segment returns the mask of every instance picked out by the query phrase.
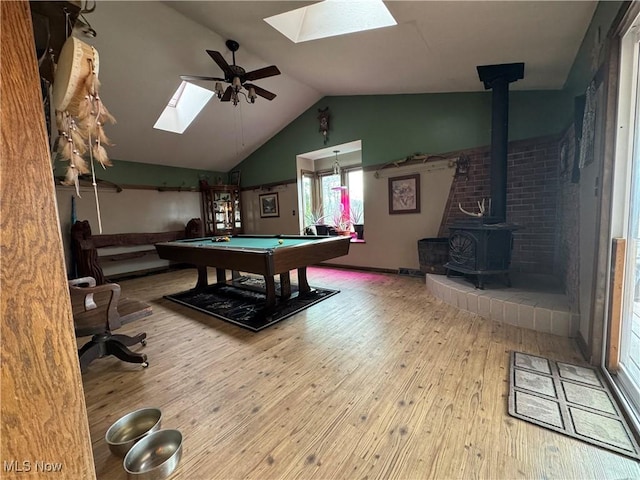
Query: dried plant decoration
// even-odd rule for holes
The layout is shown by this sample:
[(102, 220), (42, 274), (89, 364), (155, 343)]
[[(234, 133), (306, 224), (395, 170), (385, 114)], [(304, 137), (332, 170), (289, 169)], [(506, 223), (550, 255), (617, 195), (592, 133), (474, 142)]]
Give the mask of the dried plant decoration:
[(78, 177), (83, 174), (91, 173), (98, 213), (98, 221), (100, 232), (102, 233), (94, 160), (104, 168), (113, 166), (103, 145), (112, 145), (102, 128), (108, 123), (115, 123), (115, 119), (101, 101), (99, 93), (100, 83), (98, 76), (99, 72), (99, 56), (96, 49), (74, 37), (68, 37), (61, 51), (53, 84), (53, 103), (56, 110), (56, 119), (59, 136), (56, 142), (56, 151), (58, 159), (69, 163), (63, 184), (76, 186), (76, 194), (80, 197)]
[[(106, 122), (115, 123), (115, 120), (102, 103), (99, 94), (99, 81), (96, 68), (91, 59), (89, 59), (92, 67), (91, 72), (85, 79), (85, 85), (86, 93), (79, 109), (79, 116), (81, 124), (80, 129), (89, 142), (90, 146), (89, 154), (92, 160), (97, 160), (103, 168), (112, 165), (103, 144), (109, 145), (110, 143), (104, 131), (103, 127)], [(93, 169), (91, 173), (95, 176)]]
[(66, 172), (64, 183), (66, 185), (75, 185), (78, 195), (78, 175), (89, 173), (87, 163), (82, 156), (87, 150), (85, 142), (79, 132), (75, 121), (68, 112), (57, 112), (56, 117), (60, 136), (57, 142), (57, 149), (58, 157), (63, 161), (68, 161), (69, 165)]

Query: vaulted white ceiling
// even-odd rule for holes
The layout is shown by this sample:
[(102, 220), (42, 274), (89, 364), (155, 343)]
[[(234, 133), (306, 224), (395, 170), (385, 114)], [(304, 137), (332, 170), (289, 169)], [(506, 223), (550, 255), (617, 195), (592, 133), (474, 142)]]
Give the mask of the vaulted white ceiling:
[[(106, 129), (115, 145), (108, 150), (111, 157), (121, 160), (211, 170), (228, 171), (324, 96), (472, 91), (485, 90), (476, 73), (476, 65), (525, 62), (525, 78), (513, 84), (512, 89), (562, 89), (597, 2), (565, 1), (469, 1), (391, 1), (386, 3), (398, 26), (295, 44), (264, 22), (264, 18), (312, 3), (292, 1), (213, 1), (139, 2), (98, 0), (96, 10), (86, 17), (98, 34), (96, 38), (78, 37), (96, 47), (100, 56), (101, 99), (119, 121)], [(247, 71), (275, 64), (283, 74), (252, 82), (278, 95), (272, 102), (259, 97), (255, 104), (240, 103), (237, 107), (213, 98), (182, 136), (151, 128), (180, 83), (180, 75), (224, 76), (205, 50), (219, 50), (230, 65), (233, 59), (224, 41), (231, 38), (241, 43), (235, 61)], [(213, 82), (198, 83), (213, 90)]]

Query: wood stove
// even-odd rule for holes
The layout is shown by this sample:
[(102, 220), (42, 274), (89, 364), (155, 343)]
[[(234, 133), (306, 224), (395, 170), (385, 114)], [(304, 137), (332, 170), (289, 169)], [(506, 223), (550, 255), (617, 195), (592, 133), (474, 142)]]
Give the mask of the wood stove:
[(444, 265), (448, 275), (453, 271), (474, 276), (477, 288), (484, 289), (484, 277), (490, 275), (501, 275), (505, 278), (506, 284), (510, 287), (509, 270), (513, 239), (512, 233), (519, 226), (506, 223), (507, 167), (509, 84), (524, 77), (524, 63), (478, 66), (479, 79), (484, 83), (485, 89), (492, 89), (492, 106), (490, 191), (489, 212), (482, 211), (478, 217), (473, 217), (468, 220), (456, 222), (450, 229), (449, 246), (449, 261)]
[(465, 274), (474, 276), (477, 288), (484, 289), (484, 278), (488, 275), (502, 275), (507, 286), (511, 286), (509, 275), (509, 268), (511, 259), (512, 241), (512, 232), (519, 227), (503, 223), (489, 224), (484, 224), (480, 221), (476, 222), (459, 222), (450, 227), (449, 248), (449, 261), (444, 265), (448, 270), (448, 276), (450, 270)]

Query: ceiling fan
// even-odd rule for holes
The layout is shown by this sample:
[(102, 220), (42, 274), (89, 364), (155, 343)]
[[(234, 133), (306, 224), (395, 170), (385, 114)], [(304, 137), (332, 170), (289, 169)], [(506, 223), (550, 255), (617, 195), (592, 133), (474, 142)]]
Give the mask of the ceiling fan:
[[(239, 48), (239, 43), (233, 40), (227, 40), (226, 45), (233, 55), (233, 64), (229, 65), (220, 52), (210, 50), (206, 50), (210, 57), (214, 60), (224, 73), (224, 78), (186, 75), (181, 75), (181, 79), (187, 81), (216, 81), (215, 90), (216, 94), (221, 101), (225, 102), (232, 101), (235, 106), (238, 103), (240, 94), (245, 96), (248, 102), (255, 103), (256, 94), (268, 100), (273, 100), (277, 95), (256, 85), (247, 82), (281, 74), (278, 68), (274, 65), (247, 72), (241, 67), (235, 64), (235, 53)], [(220, 82), (225, 82), (230, 84), (225, 90)], [(241, 91), (243, 87), (248, 91), (247, 96)]]

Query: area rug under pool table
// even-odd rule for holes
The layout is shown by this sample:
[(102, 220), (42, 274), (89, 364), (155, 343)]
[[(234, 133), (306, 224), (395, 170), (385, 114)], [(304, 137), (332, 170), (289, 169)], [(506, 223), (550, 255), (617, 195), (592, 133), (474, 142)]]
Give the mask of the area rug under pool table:
[(299, 293), (297, 285), (291, 284), (292, 293), (290, 299), (282, 301), (279, 296), (279, 286), (276, 292), (277, 296), (275, 308), (268, 310), (264, 308), (266, 298), (263, 279), (251, 276), (244, 276), (236, 279), (231, 283), (223, 284), (213, 284), (202, 290), (191, 290), (164, 296), (169, 300), (256, 332), (273, 325), (338, 293), (338, 290), (315, 287), (311, 287), (311, 292)]

